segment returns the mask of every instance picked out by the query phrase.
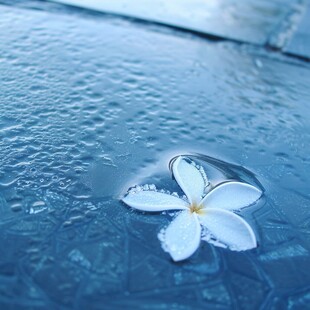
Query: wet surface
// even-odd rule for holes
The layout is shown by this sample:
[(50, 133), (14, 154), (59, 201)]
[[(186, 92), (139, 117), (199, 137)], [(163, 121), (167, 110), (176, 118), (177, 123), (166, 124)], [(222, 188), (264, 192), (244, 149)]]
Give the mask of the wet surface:
[(277, 30), (278, 25), (294, 8), (297, 5), (298, 1), (279, 0), (275, 1), (263, 0), (262, 1), (250, 0), (239, 1), (233, 0), (214, 0), (210, 1), (196, 0), (192, 1), (184, 0), (169, 1), (155, 0), (146, 0), (130, 1), (126, 0), (116, 1), (104, 1), (92, 0), (88, 1), (78, 0), (55, 0), (54, 2), (63, 3), (95, 10), (139, 18), (191, 30), (218, 37), (259, 44), (263, 44), (267, 43), (270, 35)]
[(310, 5), (308, 5), (308, 6), (302, 17), (302, 20), (293, 36), (288, 45), (285, 49), (285, 51), (291, 54), (296, 55), (310, 59), (310, 9)]
[[(143, 309), (144, 305), (166, 309), (184, 309), (210, 307), (217, 309), (237, 308), (241, 309), (303, 307), (309, 298), (310, 202), (309, 192), (310, 68), (308, 63), (252, 46), (210, 41), (193, 35), (154, 25), (150, 26), (95, 14), (79, 12), (71, 15), (69, 9), (50, 11), (41, 4), (41, 11), (1, 5), (0, 26), (0, 63), (1, 81), (0, 104), (0, 245), (3, 250), (0, 259), (0, 308), (37, 309), (102, 309), (102, 305), (115, 308), (133, 307)], [(166, 215), (154, 216), (131, 211), (119, 201), (129, 186), (154, 182), (164, 188), (171, 188), (173, 182), (166, 170), (172, 157), (186, 153), (200, 153), (252, 171), (265, 190), (265, 199), (258, 208), (245, 213), (244, 218), (255, 227), (261, 245), (256, 250), (236, 253), (204, 243), (190, 260), (176, 265), (162, 249), (156, 235), (168, 222)]]

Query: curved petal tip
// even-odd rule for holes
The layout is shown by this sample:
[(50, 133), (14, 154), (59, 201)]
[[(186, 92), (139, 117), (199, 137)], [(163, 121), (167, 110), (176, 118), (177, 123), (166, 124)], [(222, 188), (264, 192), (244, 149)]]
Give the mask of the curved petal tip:
[(208, 208), (205, 215), (199, 216), (201, 224), (205, 226), (208, 230), (219, 242), (223, 244), (231, 250), (238, 251), (243, 251), (252, 249), (257, 247), (257, 240), (254, 232), (248, 223), (244, 219), (230, 211), (225, 210), (221, 209)]
[(165, 193), (154, 191), (147, 191), (141, 190), (137, 192), (130, 192), (121, 200), (126, 204), (131, 207), (139, 210), (153, 212), (158, 212), (168, 210), (180, 210), (187, 209), (187, 202), (179, 198)]
[(172, 169), (173, 175), (176, 181), (179, 185), (187, 197), (190, 203), (199, 203), (204, 194), (205, 189), (208, 184), (207, 177), (205, 173), (203, 168), (197, 165), (192, 161), (183, 156), (179, 156), (172, 164)]
[(197, 216), (189, 211), (185, 210), (180, 213), (170, 224), (159, 238), (162, 242), (162, 246), (165, 251), (169, 252), (172, 258), (175, 262), (184, 260), (188, 258), (196, 251), (199, 246), (201, 237), (201, 227), (198, 221)]
[(205, 208), (216, 208), (228, 210), (237, 210), (251, 205), (255, 203), (262, 195), (262, 191), (259, 189), (249, 184), (235, 181), (227, 182), (221, 184), (216, 187), (209, 193), (205, 197), (201, 202)]

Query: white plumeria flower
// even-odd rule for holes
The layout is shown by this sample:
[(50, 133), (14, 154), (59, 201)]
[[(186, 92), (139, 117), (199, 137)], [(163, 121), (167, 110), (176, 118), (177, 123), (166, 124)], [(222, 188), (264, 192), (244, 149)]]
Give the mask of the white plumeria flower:
[(206, 194), (208, 183), (207, 178), (203, 168), (198, 166), (187, 158), (180, 156), (172, 163), (172, 171), (175, 179), (187, 197), (187, 201), (178, 197), (162, 192), (151, 190), (130, 191), (122, 201), (129, 206), (138, 210), (154, 212), (169, 210), (182, 210), (165, 230), (164, 237), (164, 247), (170, 254), (174, 261), (180, 261), (186, 259), (196, 251), (199, 246), (201, 238), (202, 226), (217, 240), (232, 250), (242, 251), (257, 247), (257, 241), (254, 232), (247, 222), (239, 216), (232, 212), (251, 205), (261, 197), (262, 191), (253, 186), (245, 183), (234, 181), (222, 183)]

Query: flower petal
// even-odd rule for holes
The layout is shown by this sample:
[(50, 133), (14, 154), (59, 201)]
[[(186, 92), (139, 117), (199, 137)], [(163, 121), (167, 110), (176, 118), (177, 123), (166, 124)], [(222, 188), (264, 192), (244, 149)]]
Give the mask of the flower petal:
[(199, 219), (202, 225), (206, 227), (211, 233), (211, 234), (221, 242), (228, 246), (231, 250), (240, 251), (251, 249), (257, 247), (257, 243), (255, 235), (252, 229), (248, 223), (239, 216), (230, 211), (219, 209), (212, 208), (208, 208), (203, 215), (199, 215)]
[(235, 210), (243, 208), (248, 206), (252, 204), (260, 198), (262, 194), (261, 190), (260, 190), (253, 186), (245, 183), (237, 182), (228, 182), (220, 185), (216, 187), (209, 193), (206, 196), (201, 203), (205, 208), (216, 208), (230, 210)]
[(204, 193), (204, 190), (207, 184), (206, 176), (204, 174), (203, 170), (201, 171), (196, 167), (194, 163), (190, 163), (181, 156), (180, 156), (172, 163), (172, 168), (173, 174), (177, 182), (183, 191), (186, 195), (190, 203), (199, 203), (201, 200)]
[(131, 192), (125, 197), (124, 197), (122, 201), (129, 206), (138, 210), (155, 212), (167, 210), (174, 210), (187, 209), (188, 203), (180, 198), (167, 194), (159, 192), (153, 191), (144, 191), (142, 190), (137, 192)]
[(185, 210), (180, 213), (171, 223), (166, 229), (164, 233), (163, 242), (163, 247), (171, 256), (174, 261), (180, 261), (186, 259), (192, 255), (197, 249), (200, 243), (201, 235), (201, 227), (196, 214), (192, 213), (188, 210)]

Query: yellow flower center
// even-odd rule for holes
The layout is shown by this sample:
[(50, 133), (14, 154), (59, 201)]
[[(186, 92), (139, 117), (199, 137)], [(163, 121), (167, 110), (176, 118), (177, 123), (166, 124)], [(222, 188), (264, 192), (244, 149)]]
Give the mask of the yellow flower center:
[(192, 203), (189, 207), (191, 213), (201, 214), (199, 215), (201, 215), (205, 213), (205, 210), (204, 210), (202, 205), (199, 205), (195, 203)]

